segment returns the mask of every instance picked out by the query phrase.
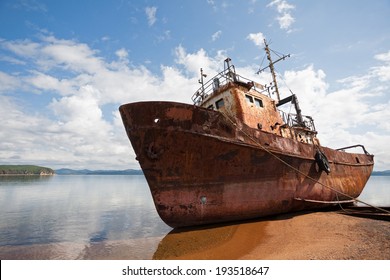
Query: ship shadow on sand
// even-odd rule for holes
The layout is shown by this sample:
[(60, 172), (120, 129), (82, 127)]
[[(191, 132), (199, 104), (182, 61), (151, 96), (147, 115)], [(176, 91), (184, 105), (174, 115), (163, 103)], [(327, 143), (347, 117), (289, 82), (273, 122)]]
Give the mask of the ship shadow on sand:
[[(313, 211), (301, 211), (297, 212), (277, 215), (264, 218), (202, 226), (183, 228), (177, 228), (170, 231), (160, 242), (153, 256), (153, 260), (174, 259), (217, 260), (229, 260), (240, 259), (267, 240), (270, 236), (267, 232), (267, 226), (272, 222), (292, 219), (299, 216), (313, 213)], [(335, 207), (324, 210), (320, 210), (321, 212), (334, 211)]]

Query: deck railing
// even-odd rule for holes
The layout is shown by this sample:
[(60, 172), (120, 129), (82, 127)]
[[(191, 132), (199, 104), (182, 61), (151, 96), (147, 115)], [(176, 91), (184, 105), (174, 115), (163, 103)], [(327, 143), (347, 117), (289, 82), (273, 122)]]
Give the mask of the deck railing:
[[(244, 77), (240, 75), (236, 74), (234, 65), (228, 65), (224, 70), (220, 72), (203, 84), (203, 80), (198, 81), (203, 85), (193, 94), (192, 98), (191, 98), (195, 105), (199, 106), (205, 99), (220, 88), (230, 83), (233, 83), (243, 85), (249, 88), (252, 88), (260, 93), (268, 92), (268, 89), (250, 79)], [(315, 131), (315, 127), (313, 119), (309, 116), (302, 116), (302, 122), (299, 122), (298, 119), (297, 114), (287, 113), (279, 110), (285, 124), (291, 127), (301, 127), (306, 128), (312, 131)], [(202, 78), (206, 76), (201, 71)]]
[(303, 122), (299, 122), (298, 119), (297, 114), (289, 113), (279, 110), (279, 112), (283, 119), (283, 122), (287, 125), (291, 127), (303, 127), (308, 129), (312, 131), (316, 131), (313, 118), (309, 116), (306, 116), (302, 115), (302, 118)]
[(229, 83), (245, 84), (252, 87), (255, 90), (259, 92), (265, 92), (262, 86), (249, 79), (235, 73), (235, 69), (233, 64), (216, 75), (205, 83), (195, 92), (191, 98), (195, 105), (199, 105), (211, 94), (217, 90), (221, 87)]

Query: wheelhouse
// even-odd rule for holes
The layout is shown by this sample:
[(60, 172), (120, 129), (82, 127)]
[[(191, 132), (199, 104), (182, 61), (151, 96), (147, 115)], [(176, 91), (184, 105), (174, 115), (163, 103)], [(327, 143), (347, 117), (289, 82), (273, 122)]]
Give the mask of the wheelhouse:
[[(251, 80), (237, 74), (234, 65), (230, 64), (230, 58), (227, 58), (224, 63), (224, 70), (219, 73), (204, 84), (202, 79), (206, 76), (201, 68), (201, 86), (195, 93), (192, 98), (195, 105), (213, 110), (217, 110), (234, 120), (255, 129), (274, 134), (287, 138), (292, 138), (304, 143), (319, 145), (313, 119), (311, 117), (301, 115), (297, 98), (294, 94), (282, 100), (275, 100), (271, 97), (270, 88)], [(278, 107), (288, 102), (294, 103), (296, 110), (296, 114), (286, 113), (278, 109)]]

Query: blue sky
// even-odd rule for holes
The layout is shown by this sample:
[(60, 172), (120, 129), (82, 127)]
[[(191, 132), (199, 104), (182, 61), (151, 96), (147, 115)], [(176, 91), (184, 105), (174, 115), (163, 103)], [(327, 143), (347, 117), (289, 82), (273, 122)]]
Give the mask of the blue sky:
[(284, 54), (291, 54), (291, 58), (276, 65), (282, 96), (287, 96), (290, 88), (298, 96), (304, 114), (313, 116), (321, 143), (326, 146), (337, 148), (359, 143), (364, 144), (369, 152), (375, 154), (376, 170), (390, 169), (390, 93), (390, 1), (380, 0), (371, 1), (355, 0), (333, 1), (254, 0), (244, 1), (223, 0), (183, 1), (98, 1), (0, 0), (0, 162), (4, 164), (38, 164), (56, 168), (122, 169), (139, 167), (122, 125), (117, 109), (120, 104), (144, 100), (169, 100), (190, 103), (192, 94), (197, 88), (200, 67), (211, 76), (223, 69), (223, 60), (230, 56), (239, 73), (263, 83), (270, 82), (269, 73), (253, 74), (259, 69), (264, 57), (262, 38), (266, 38), (272, 49)]

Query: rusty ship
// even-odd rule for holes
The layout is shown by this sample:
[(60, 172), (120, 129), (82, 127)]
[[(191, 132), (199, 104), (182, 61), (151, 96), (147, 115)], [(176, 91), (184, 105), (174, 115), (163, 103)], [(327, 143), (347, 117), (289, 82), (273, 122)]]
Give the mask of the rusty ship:
[[(360, 144), (337, 149), (328, 148), (320, 144), (312, 117), (302, 115), (296, 94), (280, 99), (274, 68), (274, 64), (285, 57), (272, 61), (270, 49), (264, 40), (272, 80), (270, 87), (239, 76), (229, 58), (224, 61), (224, 70), (205, 83), (203, 79), (207, 76), (201, 70), (200, 87), (192, 97), (193, 104), (153, 101), (124, 104), (119, 108), (125, 129), (150, 188), (156, 209), (162, 220), (171, 227), (193, 226), (250, 219), (283, 213), (311, 209), (316, 209), (343, 203), (352, 204), (362, 191), (373, 170), (374, 163), (373, 156)], [(295, 109), (295, 113), (285, 113), (278, 108), (287, 103), (292, 104)]]

